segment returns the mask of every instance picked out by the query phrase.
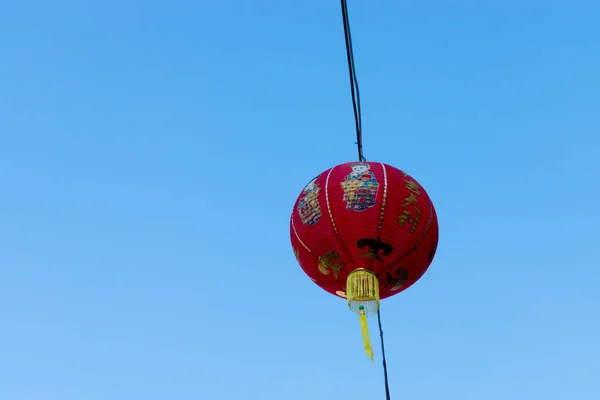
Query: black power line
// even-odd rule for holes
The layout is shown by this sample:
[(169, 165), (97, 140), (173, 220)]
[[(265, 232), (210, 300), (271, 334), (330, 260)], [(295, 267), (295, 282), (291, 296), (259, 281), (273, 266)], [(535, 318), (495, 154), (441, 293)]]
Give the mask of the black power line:
[(377, 314), (378, 320), (378, 324), (380, 333), (381, 345), (383, 369), (384, 373), (385, 390), (386, 394), (386, 400), (390, 400), (390, 394), (388, 380), (387, 367), (385, 353), (383, 334), (382, 326), (381, 321), (380, 311), (378, 310)]
[[(360, 96), (358, 83), (356, 75), (349, 20), (348, 17), (347, 0), (341, 0), (342, 13), (344, 28), (346, 46), (351, 88), (352, 100), (355, 120), (358, 151), (359, 161), (366, 161), (363, 155), (362, 136), (362, 123), (360, 103)], [(380, 334), (384, 376), (386, 400), (390, 400), (390, 396), (386, 361), (382, 326), (380, 313), (378, 310), (377, 315)]]
[(363, 155), (362, 136), (362, 122), (360, 100), (359, 86), (357, 81), (352, 44), (352, 41), (348, 16), (347, 1), (345, 0), (341, 0), (342, 13), (344, 28), (346, 46), (348, 63), (350, 79), (352, 100), (355, 120), (358, 151), (359, 161), (366, 161)]

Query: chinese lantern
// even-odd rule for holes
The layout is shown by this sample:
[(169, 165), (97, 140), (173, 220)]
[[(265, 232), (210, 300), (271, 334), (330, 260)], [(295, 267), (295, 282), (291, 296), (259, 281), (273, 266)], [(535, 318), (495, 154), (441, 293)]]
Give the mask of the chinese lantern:
[(290, 224), (290, 232), (294, 253), (303, 271), (322, 289), (347, 301), (350, 310), (359, 315), (365, 348), (368, 356), (374, 359), (368, 331), (367, 318), (379, 312), (380, 300), (402, 292), (415, 283), (426, 271), (434, 258), (438, 241), (438, 222), (433, 204), (425, 190), (412, 177), (400, 170), (380, 162), (355, 162), (338, 165), (325, 171), (309, 182), (302, 191), (294, 206)]

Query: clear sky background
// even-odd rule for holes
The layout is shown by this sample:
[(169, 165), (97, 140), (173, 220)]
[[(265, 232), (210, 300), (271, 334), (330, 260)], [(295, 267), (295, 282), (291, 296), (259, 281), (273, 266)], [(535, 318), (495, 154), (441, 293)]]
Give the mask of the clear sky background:
[[(298, 267), (289, 242), (289, 217), (296, 197), (309, 180), (330, 166), (357, 159), (339, 1), (167, 1), (3, 0), (0, 4), (0, 392), (1, 400), (279, 400), (384, 399), (377, 328), (371, 324), (377, 359), (373, 366), (363, 352), (358, 321), (342, 300), (317, 288)], [(600, 2), (589, 0), (352, 1), (349, 5), (363, 108), (365, 157), (407, 170), (429, 191), (439, 214), (440, 246), (428, 274), (407, 291), (382, 303), (392, 398), (435, 400), (597, 400), (600, 396), (599, 204), (600, 192)]]

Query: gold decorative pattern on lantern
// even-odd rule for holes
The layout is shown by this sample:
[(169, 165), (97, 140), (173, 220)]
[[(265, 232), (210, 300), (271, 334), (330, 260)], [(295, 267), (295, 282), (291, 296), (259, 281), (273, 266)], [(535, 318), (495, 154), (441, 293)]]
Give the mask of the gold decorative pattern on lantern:
[(339, 270), (347, 263), (339, 261), (340, 257), (338, 253), (332, 250), (328, 252), (323, 256), (319, 257), (319, 261), (318, 268), (320, 272), (324, 275), (329, 275), (331, 270), (333, 272), (335, 279), (338, 279)]
[(421, 211), (418, 205), (420, 200), (417, 196), (421, 196), (420, 186), (413, 180), (405, 180), (406, 184), (405, 187), (411, 192), (410, 195), (404, 198), (404, 203), (401, 204), (402, 207), (409, 207), (413, 210), (403, 210), (401, 214), (397, 218), (398, 223), (401, 227), (410, 226), (409, 230), (411, 234), (415, 233), (416, 229), (421, 217)]
[(410, 233), (415, 233), (417, 225), (420, 219), (420, 211), (417, 207), (415, 214), (408, 210), (404, 210), (400, 216), (398, 216), (398, 223), (402, 228), (407, 222), (410, 226)]
[(405, 187), (411, 191), (412, 192), (420, 196), (421, 195), (420, 188), (419, 184), (418, 184), (413, 180), (405, 180), (406, 184)]
[(408, 279), (408, 272), (405, 268), (401, 267), (397, 268), (393, 274), (388, 271), (386, 274), (387, 279), (384, 285), (385, 288), (390, 288), (390, 291), (394, 292), (400, 290), (404, 285)]
[(404, 198), (405, 202), (406, 203), (401, 204), (401, 206), (408, 206), (413, 203), (418, 203), (418, 200), (412, 192), (409, 196)]

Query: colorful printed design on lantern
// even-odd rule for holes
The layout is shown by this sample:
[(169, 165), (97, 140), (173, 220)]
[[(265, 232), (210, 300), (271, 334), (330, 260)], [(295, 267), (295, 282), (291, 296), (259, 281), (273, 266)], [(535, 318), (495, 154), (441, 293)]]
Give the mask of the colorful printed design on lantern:
[(341, 184), (344, 191), (343, 199), (346, 203), (347, 210), (363, 211), (375, 205), (378, 191), (379, 185), (374, 175), (370, 170), (370, 164), (361, 162), (352, 165), (352, 171)]
[(405, 187), (410, 191), (410, 195), (404, 198), (404, 203), (400, 205), (405, 208), (397, 218), (398, 222), (401, 227), (409, 226), (410, 233), (414, 233), (415, 231), (421, 216), (421, 211), (419, 207), (419, 198), (416, 196), (421, 196), (420, 186), (414, 180), (405, 180), (406, 184)]
[(387, 256), (391, 254), (393, 250), (393, 246), (391, 244), (384, 242), (378, 237), (376, 238), (362, 238), (357, 241), (357, 247), (361, 249), (368, 248), (367, 252), (360, 255), (362, 257), (368, 258), (375, 259), (382, 263), (384, 262), (380, 255)]
[(322, 215), (320, 204), (319, 206), (318, 196), (320, 192), (320, 187), (316, 182), (317, 178), (313, 178), (303, 190), (297, 206), (297, 212), (303, 224), (311, 226), (317, 223)]
[(329, 251), (323, 256), (319, 258), (318, 270), (324, 275), (330, 275), (330, 270), (333, 271), (335, 279), (338, 279), (338, 274), (340, 270), (346, 263), (339, 261), (340, 257), (338, 253), (334, 251)]

